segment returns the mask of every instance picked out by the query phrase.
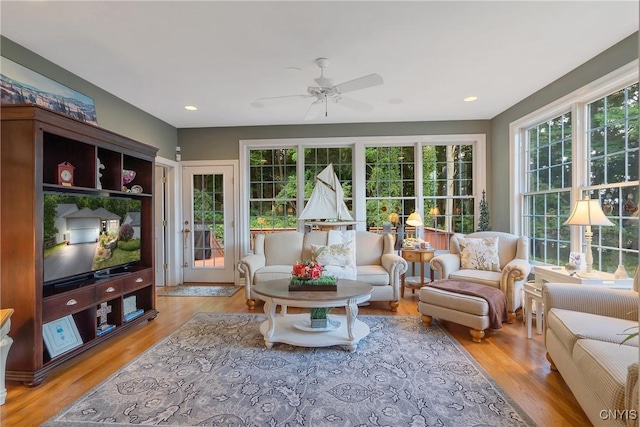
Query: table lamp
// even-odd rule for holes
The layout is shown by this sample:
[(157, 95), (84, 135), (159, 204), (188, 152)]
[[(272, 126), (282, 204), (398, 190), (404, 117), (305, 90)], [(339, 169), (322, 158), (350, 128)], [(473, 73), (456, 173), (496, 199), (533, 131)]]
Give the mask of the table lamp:
[[(415, 227), (419, 227), (423, 225), (423, 222), (421, 217), (419, 213), (415, 211), (411, 213), (406, 221), (406, 224)], [(417, 239), (417, 230), (415, 230), (415, 236)]]
[(432, 207), (429, 211), (429, 215), (433, 217), (434, 221), (434, 228), (437, 228), (437, 216), (441, 215), (440, 214), (439, 208), (436, 206), (434, 207)]
[(591, 230), (591, 226), (609, 226), (614, 225), (605, 215), (601, 208), (598, 200), (591, 200), (588, 195), (582, 200), (577, 200), (568, 219), (562, 225), (568, 225), (585, 226), (586, 258), (586, 273), (581, 274), (582, 277), (597, 276), (593, 272), (592, 268), (593, 262), (593, 258), (591, 245), (593, 234)]

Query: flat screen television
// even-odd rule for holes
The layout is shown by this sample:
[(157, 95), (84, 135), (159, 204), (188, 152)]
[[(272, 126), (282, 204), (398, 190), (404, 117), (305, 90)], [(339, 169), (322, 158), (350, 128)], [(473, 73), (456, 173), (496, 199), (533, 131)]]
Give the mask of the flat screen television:
[(135, 198), (55, 192), (45, 192), (43, 207), (43, 249), (44, 253), (43, 266), (43, 282), (45, 286), (62, 286), (79, 282), (100, 275), (115, 275), (140, 261), (141, 201)]

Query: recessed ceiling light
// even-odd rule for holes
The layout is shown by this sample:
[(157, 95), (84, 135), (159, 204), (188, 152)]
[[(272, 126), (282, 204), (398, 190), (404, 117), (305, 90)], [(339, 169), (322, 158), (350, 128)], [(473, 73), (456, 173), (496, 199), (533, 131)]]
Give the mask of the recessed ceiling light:
[(199, 109), (195, 106), (191, 105), (186, 105), (184, 108), (189, 111), (195, 111)]
[(464, 98), (464, 101), (467, 102), (472, 102), (477, 100), (479, 98), (476, 96), (471, 96)]
[(259, 102), (252, 102), (250, 105), (255, 108), (263, 108), (266, 106), (263, 103)]
[(388, 100), (389, 105), (390, 104), (399, 104), (403, 102), (403, 100), (399, 98), (392, 98)]

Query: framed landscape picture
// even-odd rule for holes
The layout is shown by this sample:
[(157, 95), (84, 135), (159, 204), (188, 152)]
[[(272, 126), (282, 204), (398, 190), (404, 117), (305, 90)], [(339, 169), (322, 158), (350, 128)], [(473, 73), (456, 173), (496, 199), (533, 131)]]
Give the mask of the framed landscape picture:
[(43, 326), (43, 336), (44, 342), (49, 353), (52, 358), (68, 351), (82, 345), (83, 342), (72, 315), (67, 315), (67, 316), (45, 324)]
[(85, 122), (97, 125), (96, 113), (93, 99), (29, 69), (5, 57), (0, 57), (0, 104), (36, 104)]

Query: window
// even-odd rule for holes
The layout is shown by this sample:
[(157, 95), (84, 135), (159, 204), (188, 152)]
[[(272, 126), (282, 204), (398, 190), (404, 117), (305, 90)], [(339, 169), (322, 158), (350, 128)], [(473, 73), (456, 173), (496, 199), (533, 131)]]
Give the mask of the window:
[[(423, 180), (422, 191), (424, 198), (425, 225), (434, 229), (449, 233), (469, 233), (474, 231), (476, 204), (478, 194), (474, 192), (473, 179), (474, 164), (473, 145), (469, 144), (452, 144), (448, 145), (423, 146), (422, 155)], [(434, 244), (438, 248), (447, 248), (448, 241)], [(479, 188), (479, 192), (485, 188)]]
[(251, 150), (249, 154), (249, 198), (250, 226), (251, 230), (297, 229), (297, 182), (296, 149), (279, 148), (281, 149), (263, 149)]
[(589, 186), (583, 189), (591, 194), (591, 198), (598, 198), (604, 211), (613, 223), (614, 227), (598, 227), (594, 232), (593, 244), (594, 250), (594, 266), (599, 265), (602, 270), (613, 272), (618, 264), (629, 265), (637, 265), (638, 253), (638, 182), (638, 82), (590, 103), (586, 106), (588, 121), (586, 125), (586, 138), (588, 146), (588, 164)]
[(331, 138), (241, 141), (240, 162), (244, 171), (240, 178), (240, 228), (248, 231), (242, 237), (245, 253), (251, 249), (252, 238), (256, 233), (303, 229), (304, 225), (297, 221), (298, 214), (311, 195), (316, 175), (331, 162), (344, 190), (346, 204), (358, 224), (355, 228), (381, 230), (383, 223), (390, 221), (389, 215), (396, 212), (402, 224), (415, 209), (424, 218), (423, 207), (442, 206), (437, 227), (445, 232), (473, 232), (475, 216), (485, 181), (485, 135), (464, 135)]
[(592, 248), (595, 270), (614, 272), (619, 263), (630, 267), (638, 264), (638, 198), (639, 194), (638, 159), (638, 79), (637, 61), (601, 79), (512, 124), (512, 177), (514, 184), (512, 220), (519, 232), (529, 237), (532, 261), (563, 266), (567, 262), (571, 251), (584, 252), (584, 228), (564, 226), (575, 200), (588, 196), (598, 200), (604, 212), (613, 223), (613, 227), (592, 227), (593, 235)]
[(566, 112), (550, 120), (538, 124), (526, 129), (525, 168), (526, 182), (526, 190), (523, 195), (524, 209), (524, 221), (526, 222), (530, 241), (530, 256), (532, 260), (553, 264), (564, 264), (563, 260), (568, 260), (570, 252), (570, 240), (569, 227), (561, 225), (569, 215), (571, 207), (570, 201), (572, 170), (572, 127), (571, 112)]
[[(369, 228), (381, 228), (385, 222), (396, 222), (404, 224), (409, 215), (416, 209), (416, 202), (414, 146), (376, 146), (365, 148), (366, 222)], [(397, 221), (393, 220), (392, 214), (397, 214)]]
[(352, 211), (352, 174), (353, 170), (352, 151), (352, 147), (330, 147), (328, 148), (304, 148), (304, 166), (305, 170), (304, 177), (304, 196), (305, 204), (309, 199), (313, 190), (316, 176), (331, 163), (343, 189), (345, 205)]

